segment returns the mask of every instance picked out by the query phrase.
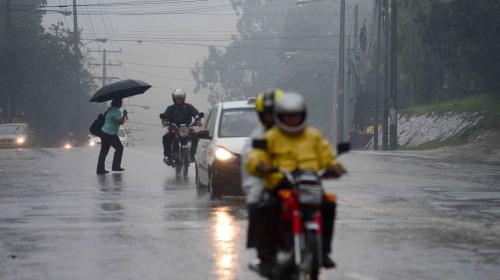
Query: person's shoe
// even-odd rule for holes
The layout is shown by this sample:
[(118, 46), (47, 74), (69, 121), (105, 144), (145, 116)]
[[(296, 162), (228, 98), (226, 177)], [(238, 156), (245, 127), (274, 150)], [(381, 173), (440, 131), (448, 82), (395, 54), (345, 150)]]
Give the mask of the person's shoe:
[(253, 261), (248, 265), (250, 269), (258, 273), (262, 276), (268, 278), (270, 278), (272, 275), (272, 267), (270, 263), (266, 263), (261, 261), (257, 259)]
[(335, 262), (327, 255), (324, 255), (323, 263), (323, 267), (328, 269), (335, 268), (336, 266)]
[(97, 170), (96, 173), (98, 175), (103, 175), (109, 173), (109, 171), (105, 170)]
[(118, 168), (112, 168), (112, 171), (116, 171), (120, 172), (125, 170), (125, 169), (121, 167), (116, 167)]
[(163, 162), (167, 165), (172, 165), (172, 162), (170, 158), (166, 156), (163, 158)]

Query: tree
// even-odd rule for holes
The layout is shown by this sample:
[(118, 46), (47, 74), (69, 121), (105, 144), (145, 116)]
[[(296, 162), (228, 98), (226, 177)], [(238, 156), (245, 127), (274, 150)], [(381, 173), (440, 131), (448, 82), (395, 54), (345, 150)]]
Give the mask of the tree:
[[(196, 91), (204, 89), (209, 91), (209, 99), (212, 103), (230, 99), (243, 99), (278, 87), (284, 90), (300, 92), (307, 97), (312, 122), (326, 130), (330, 129), (330, 113), (333, 108), (331, 99), (334, 87), (335, 62), (324, 58), (336, 56), (337, 36), (338, 30), (334, 14), (338, 6), (332, 1), (317, 2), (303, 7), (297, 7), (296, 1), (260, 1), (233, 1), (234, 7), (241, 15), (237, 25), (239, 36), (234, 37), (231, 44), (225, 50), (209, 47), (209, 54), (202, 63), (197, 63), (192, 73), (198, 85)], [(297, 55), (286, 55), (293, 52)]]
[[(73, 32), (60, 23), (53, 26), (46, 31), (41, 24), (42, 14), (35, 9), (43, 2), (39, 0), (20, 0), (12, 3), (12, 36), (15, 40), (9, 41), (4, 28), (0, 41), (0, 76), (12, 78), (15, 113), (24, 113), (32, 116), (32, 125), (43, 144), (56, 145), (64, 135), (74, 130), (74, 117), (75, 103), (74, 99), (75, 83), (75, 55), (72, 48), (72, 40)], [(95, 88), (88, 72), (82, 65), (80, 70), (82, 91), (88, 98), (88, 93)], [(96, 111), (85, 104), (87, 98), (81, 98), (80, 108), (82, 108), (80, 123), (89, 123)], [(6, 88), (9, 81), (5, 78), (0, 81), (0, 88)], [(5, 96), (3, 96), (0, 107), (5, 107)], [(5, 21), (5, 13), (1, 13), (0, 20)], [(14, 65), (9, 61), (14, 56)], [(11, 77), (7, 74), (12, 70)]]

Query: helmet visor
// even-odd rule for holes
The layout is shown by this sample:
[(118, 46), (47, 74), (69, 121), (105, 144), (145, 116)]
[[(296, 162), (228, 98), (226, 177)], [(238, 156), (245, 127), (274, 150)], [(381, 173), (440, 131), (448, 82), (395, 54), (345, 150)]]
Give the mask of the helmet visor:
[(303, 113), (294, 113), (290, 114), (278, 114), (278, 117), (281, 123), (288, 127), (300, 127), (304, 124), (305, 120), (305, 114)]

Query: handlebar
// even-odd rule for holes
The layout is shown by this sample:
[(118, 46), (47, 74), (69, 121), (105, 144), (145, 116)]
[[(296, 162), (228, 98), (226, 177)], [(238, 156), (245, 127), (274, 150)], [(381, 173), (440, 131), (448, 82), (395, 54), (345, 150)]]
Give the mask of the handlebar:
[[(317, 172), (317, 174), (320, 178), (324, 179), (337, 178), (341, 176), (341, 174), (339, 174), (332, 169), (325, 168)], [(280, 173), (284, 175), (289, 182), (295, 182), (295, 178), (291, 172), (282, 168), (273, 168), (270, 173)]]

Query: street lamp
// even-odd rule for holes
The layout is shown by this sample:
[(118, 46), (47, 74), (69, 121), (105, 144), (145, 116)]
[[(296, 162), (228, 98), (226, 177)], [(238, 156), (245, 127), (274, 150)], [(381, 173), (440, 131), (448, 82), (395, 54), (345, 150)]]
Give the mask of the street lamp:
[(81, 47), (85, 46), (92, 42), (95, 42), (106, 43), (108, 39), (106, 38), (97, 38), (93, 39), (88, 41), (89, 42), (83, 43), (80, 41), (80, 43)]
[(36, 13), (45, 13), (49, 12), (52, 13), (58, 13), (64, 16), (71, 16), (72, 14), (72, 12), (67, 10), (58, 10), (41, 9), (37, 9), (33, 10), (24, 16), (27, 16), (25, 17), (32, 15)]

